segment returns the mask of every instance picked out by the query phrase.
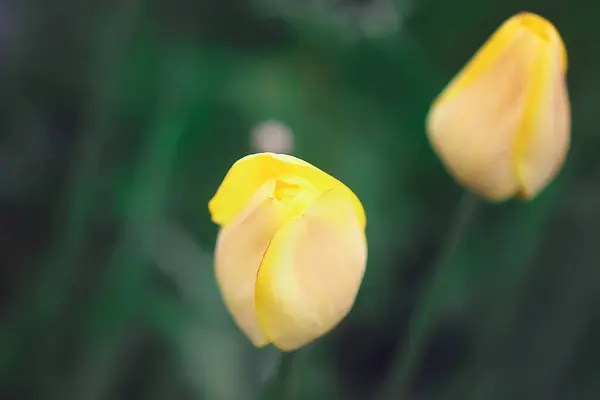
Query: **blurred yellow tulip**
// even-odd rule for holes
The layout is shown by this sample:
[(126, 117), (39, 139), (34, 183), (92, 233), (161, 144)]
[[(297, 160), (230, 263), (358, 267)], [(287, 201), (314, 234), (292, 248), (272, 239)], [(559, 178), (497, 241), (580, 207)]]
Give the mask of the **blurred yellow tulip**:
[(524, 199), (531, 199), (547, 186), (560, 170), (568, 151), (570, 139), (570, 107), (566, 82), (567, 56), (564, 44), (556, 28), (544, 18), (531, 13), (520, 13), (506, 20), (449, 84), (434, 102), (427, 117), (428, 136), (434, 150), (457, 181), (479, 195), (493, 201), (503, 201), (515, 196)]
[(285, 351), (294, 350), (310, 342), (334, 328), (349, 312), (355, 300), (365, 271), (367, 248), (365, 233), (366, 217), (361, 203), (351, 190), (339, 181), (310, 164), (292, 156), (270, 153), (261, 153), (247, 156), (237, 161), (231, 168), (209, 205), (213, 221), (221, 226), (215, 252), (215, 267), (217, 281), (226, 306), (239, 327), (257, 347), (271, 343)]

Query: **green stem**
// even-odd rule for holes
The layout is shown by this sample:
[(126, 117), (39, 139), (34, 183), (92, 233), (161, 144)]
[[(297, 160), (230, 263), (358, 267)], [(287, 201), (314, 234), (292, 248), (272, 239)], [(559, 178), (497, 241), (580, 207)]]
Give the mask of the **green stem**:
[(423, 293), (418, 303), (410, 322), (408, 338), (405, 346), (401, 346), (397, 353), (379, 398), (384, 399), (401, 399), (405, 397), (409, 388), (409, 384), (412, 379), (430, 333), (431, 324), (436, 310), (438, 294), (444, 289), (444, 285), (449, 279), (449, 275), (453, 272), (450, 268), (450, 261), (466, 232), (478, 203), (478, 197), (466, 191), (461, 198), (452, 224), (442, 250), (435, 263), (429, 287)]
[(285, 379), (285, 383), (283, 391), (284, 397), (282, 397), (286, 400), (294, 400), (296, 397), (296, 385), (295, 362), (296, 352), (289, 353), (284, 353), (282, 363), (285, 362), (287, 371)]
[(263, 399), (292, 400), (296, 399), (296, 388), (295, 359), (298, 351), (293, 352), (281, 352), (277, 370), (273, 378), (266, 382), (263, 394)]

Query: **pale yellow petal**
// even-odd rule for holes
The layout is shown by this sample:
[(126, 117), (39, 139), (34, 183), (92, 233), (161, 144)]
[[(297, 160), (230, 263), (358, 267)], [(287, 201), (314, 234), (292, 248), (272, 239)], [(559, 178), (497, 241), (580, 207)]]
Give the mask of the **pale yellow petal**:
[(253, 193), (267, 181), (287, 176), (295, 176), (305, 179), (321, 191), (332, 189), (339, 190), (353, 205), (358, 220), (363, 227), (367, 223), (362, 205), (354, 193), (341, 182), (314, 166), (293, 156), (270, 153), (260, 153), (246, 156), (235, 163), (226, 176), (213, 199), (209, 203), (209, 208), (214, 222), (222, 226), (227, 224), (243, 209)]
[(332, 329), (348, 314), (354, 302), (364, 274), (367, 254), (366, 241), (363, 230), (356, 216), (354, 207), (343, 193), (328, 191), (321, 196), (299, 217), (289, 221), (277, 232), (264, 256), (256, 282), (256, 310), (260, 325), (271, 342), (282, 350), (288, 351), (296, 349), (312, 341)]
[(491, 200), (501, 201), (515, 195), (520, 188), (516, 177), (514, 149), (528, 99), (529, 89), (535, 77), (531, 69), (541, 49), (544, 45), (536, 35), (518, 19), (512, 18), (501, 27), (433, 104), (427, 119), (428, 136), (434, 150), (454, 177), (474, 192)]
[(525, 117), (523, 121), (516, 149), (516, 163), (517, 175), (520, 187), (520, 198), (531, 199), (545, 187), (557, 174), (563, 163), (569, 148), (570, 138), (570, 108), (566, 80), (566, 71), (562, 61), (564, 50), (564, 46), (558, 32), (550, 25), (545, 25), (546, 30), (541, 32), (541, 39), (546, 42), (546, 46), (542, 47), (532, 73), (536, 76), (535, 87), (531, 94)]
[(234, 219), (220, 230), (215, 251), (215, 268), (217, 281), (226, 305), (237, 324), (256, 346), (262, 346), (268, 342), (257, 321), (254, 304), (256, 276), (264, 254), (271, 240), (279, 228), (287, 221), (296, 217), (306, 209), (320, 194), (311, 183), (302, 178), (291, 176), (265, 182), (254, 194), (247, 203), (243, 210), (238, 213)]
[(268, 340), (259, 326), (255, 311), (254, 299), (255, 295), (255, 280), (265, 250), (284, 219), (284, 205), (272, 196), (276, 181), (269, 181), (258, 190), (248, 203), (246, 208), (229, 224), (220, 230), (215, 251), (215, 269), (217, 281), (227, 308), (237, 324), (256, 346), (261, 346), (267, 344)]

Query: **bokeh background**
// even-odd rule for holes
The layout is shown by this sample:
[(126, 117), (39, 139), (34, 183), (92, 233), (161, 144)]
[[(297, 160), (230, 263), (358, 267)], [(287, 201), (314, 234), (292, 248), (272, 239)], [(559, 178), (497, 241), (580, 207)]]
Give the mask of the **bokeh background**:
[[(535, 0), (488, 2), (477, 0), (130, 0), (78, 1), (1, 0), (0, 11), (0, 398), (58, 400), (224, 400), (285, 399), (283, 394), (263, 389), (277, 379), (279, 354), (274, 348), (255, 349), (235, 326), (223, 305), (213, 276), (212, 253), (217, 232), (206, 206), (233, 161), (249, 153), (270, 150), (292, 153), (324, 169), (350, 186), (364, 202), (368, 218), (369, 260), (367, 273), (353, 312), (335, 331), (297, 353), (293, 366), (295, 399), (589, 400), (600, 397), (600, 171), (598, 119), (600, 100), (600, 36), (597, 22), (600, 9), (591, 2)], [(549, 17), (561, 31), (569, 51), (569, 82), (573, 119), (572, 151), (558, 179), (532, 203), (478, 204), (462, 227), (460, 238), (447, 252), (463, 191), (448, 175), (427, 144), (423, 122), (431, 100), (504, 19), (524, 9)], [(415, 344), (414, 321), (425, 321)], [(410, 352), (410, 373), (403, 369)]]

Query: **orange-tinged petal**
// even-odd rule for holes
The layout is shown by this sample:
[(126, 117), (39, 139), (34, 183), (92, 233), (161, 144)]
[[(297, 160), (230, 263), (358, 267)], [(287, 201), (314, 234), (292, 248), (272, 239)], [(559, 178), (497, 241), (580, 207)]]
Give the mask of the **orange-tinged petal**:
[(312, 341), (332, 329), (347, 315), (353, 304), (364, 274), (367, 254), (366, 239), (353, 205), (341, 191), (332, 190), (324, 193), (316, 200), (298, 217), (290, 220), (276, 233), (265, 254), (257, 276), (255, 297), (258, 320), (263, 331), (273, 344), (285, 351), (294, 350)]
[(570, 141), (570, 108), (565, 73), (565, 67), (561, 61), (564, 48), (562, 41), (555, 29), (548, 28), (543, 37), (548, 42), (548, 46), (542, 47), (534, 68), (537, 79), (529, 101), (529, 105), (518, 136), (515, 158), (520, 198), (531, 199), (543, 189), (554, 177), (561, 167), (568, 152)]
[(445, 99), (443, 95), (433, 106), (428, 116), (427, 123), (429, 138), (433, 148), (448, 169), (458, 181), (476, 193), (493, 200), (502, 201), (514, 195), (519, 188), (515, 178), (513, 152), (516, 141), (516, 134), (521, 122), (526, 101), (525, 92), (521, 89), (527, 85), (528, 69), (533, 56), (530, 50), (531, 44), (534, 40), (521, 32), (504, 49), (486, 69), (477, 71), (480, 73), (458, 92), (454, 92)]
[[(532, 13), (526, 12), (522, 12), (510, 18), (503, 23), (481, 47), (467, 64), (448, 85), (443, 92), (435, 101), (450, 100), (475, 81), (483, 73), (506, 54), (506, 48), (513, 46), (515, 42), (524, 37), (544, 36), (548, 35), (552, 36), (559, 37), (559, 34), (551, 23), (542, 17)], [(563, 71), (566, 71), (567, 65), (567, 54), (561, 39), (557, 44), (560, 48), (558, 53), (559, 61)]]
[(255, 191), (268, 181), (286, 176), (294, 176), (302, 178), (309, 182), (321, 191), (333, 189), (338, 190), (352, 202), (358, 221), (363, 228), (367, 222), (362, 205), (354, 193), (341, 182), (314, 166), (293, 156), (271, 153), (260, 153), (247, 156), (237, 161), (232, 167), (226, 176), (214, 197), (209, 203), (209, 208), (214, 222), (223, 226), (230, 222), (244, 207)]
[(428, 136), (434, 150), (454, 177), (474, 192), (491, 200), (501, 201), (521, 193), (525, 196), (535, 188), (542, 188), (553, 175), (564, 158), (565, 146), (565, 128), (558, 127), (569, 123), (564, 111), (556, 119), (548, 118), (551, 113), (568, 108), (565, 86), (559, 87), (564, 78), (567, 60), (564, 45), (557, 32), (550, 22), (534, 14), (522, 13), (507, 20), (491, 37), (433, 103), (427, 119)]

